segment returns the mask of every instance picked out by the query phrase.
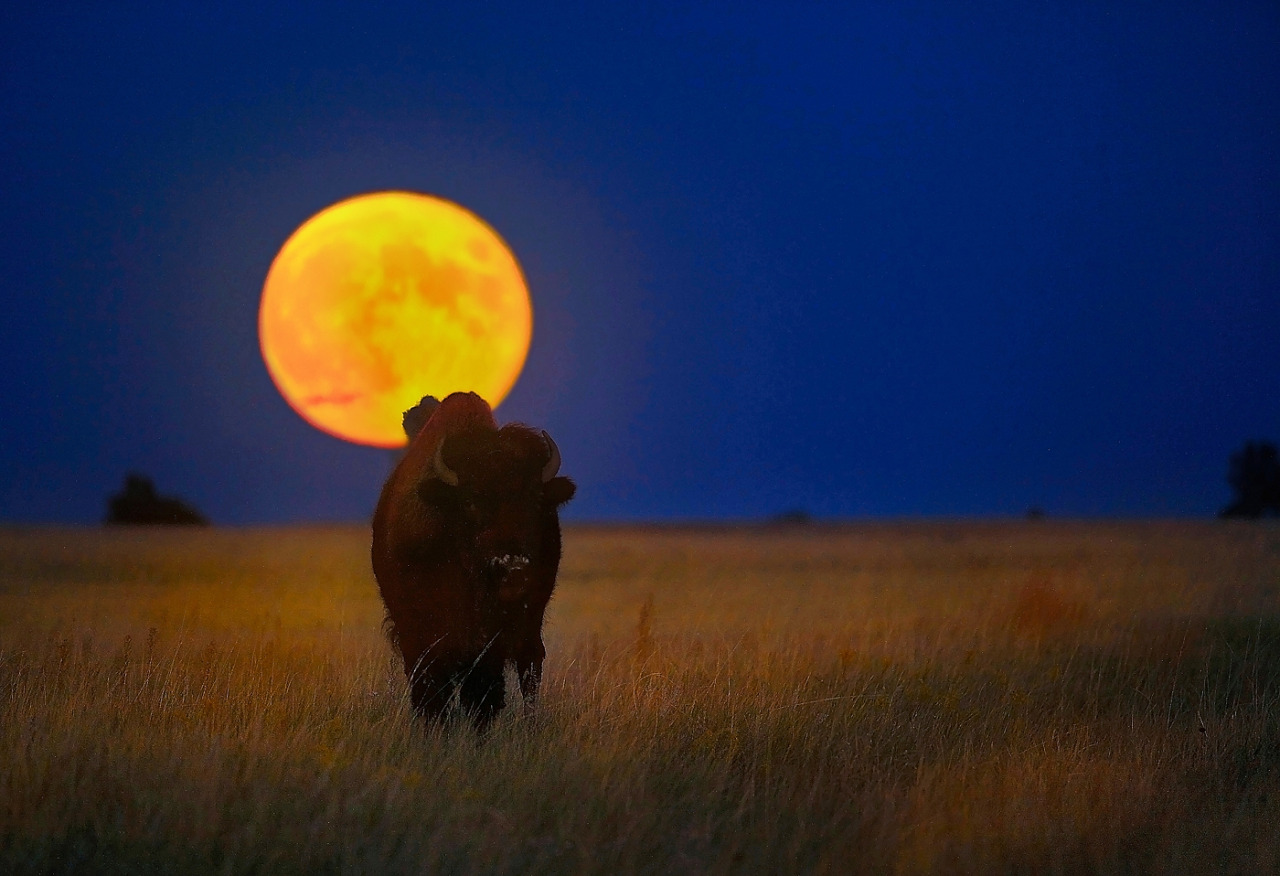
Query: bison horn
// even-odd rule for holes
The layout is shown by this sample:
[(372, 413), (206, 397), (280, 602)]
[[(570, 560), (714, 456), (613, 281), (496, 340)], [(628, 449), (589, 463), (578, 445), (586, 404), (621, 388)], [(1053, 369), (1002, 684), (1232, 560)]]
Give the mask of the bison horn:
[(435, 476), (445, 483), (451, 486), (457, 486), (459, 482), (458, 474), (447, 467), (443, 459), (444, 438), (438, 444), (433, 459), (433, 469)]
[(549, 451), (549, 458), (542, 471), (541, 479), (544, 484), (555, 477), (559, 470), (561, 463), (561, 456), (558, 447), (548, 433), (545, 430), (541, 433)]

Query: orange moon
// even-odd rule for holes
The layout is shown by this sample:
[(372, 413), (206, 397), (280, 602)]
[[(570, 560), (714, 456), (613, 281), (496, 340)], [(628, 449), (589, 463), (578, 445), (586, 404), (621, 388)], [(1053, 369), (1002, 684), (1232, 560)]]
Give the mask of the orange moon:
[(532, 310), (526, 283), (513, 253), (496, 232), (477, 216), (451, 201), (422, 194), (394, 191), (362, 195), (334, 204), (307, 220), (288, 238), (271, 265), (264, 285), (259, 316), (260, 345), (267, 369), (285, 400), (308, 422), (327, 433), (355, 443), (390, 448), (406, 444), (401, 415), (427, 394), (442, 398), (454, 391), (475, 391), (495, 408), (507, 395), (522, 370), (532, 335)]

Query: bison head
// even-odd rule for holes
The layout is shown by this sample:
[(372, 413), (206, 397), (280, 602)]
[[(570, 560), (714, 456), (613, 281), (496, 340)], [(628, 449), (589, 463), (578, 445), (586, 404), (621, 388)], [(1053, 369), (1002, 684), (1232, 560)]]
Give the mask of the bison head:
[[(492, 585), (502, 601), (522, 599), (545, 554), (558, 551), (557, 509), (573, 497), (576, 487), (570, 479), (558, 475), (561, 454), (548, 433), (512, 423), (499, 429), (477, 423), (461, 431), (447, 433), (436, 442), (429, 470), (419, 489), (427, 504), (440, 510), (456, 546), (474, 565), (473, 572)], [(547, 541), (555, 533), (555, 544)]]

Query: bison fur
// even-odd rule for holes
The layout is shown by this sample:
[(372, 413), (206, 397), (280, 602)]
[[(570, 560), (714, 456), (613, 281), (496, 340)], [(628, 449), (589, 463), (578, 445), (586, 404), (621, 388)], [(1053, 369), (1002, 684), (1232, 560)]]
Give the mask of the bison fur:
[(559, 508), (574, 496), (575, 483), (559, 474), (560, 452), (548, 434), (519, 424), (497, 425), (489, 405), (475, 393), (454, 393), (437, 404), (427, 398), (415, 408), (430, 411), (422, 424), (407, 415), (408, 449), (384, 485), (372, 524), (372, 562), (393, 640), (400, 650), (414, 711), (430, 720), (439, 720), (454, 699), (480, 728), (486, 727), (505, 704), (504, 666), (513, 662), (524, 701), (530, 706), (536, 698), (545, 652), (541, 634), (544, 614), (554, 588), (561, 555)]

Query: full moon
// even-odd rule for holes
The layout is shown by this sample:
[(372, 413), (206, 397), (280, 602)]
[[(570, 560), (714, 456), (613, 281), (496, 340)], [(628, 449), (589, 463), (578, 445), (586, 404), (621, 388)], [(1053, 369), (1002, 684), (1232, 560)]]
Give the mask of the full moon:
[(495, 407), (508, 394), (523, 367), (532, 334), (532, 312), (527, 286), (515, 257), (500, 236), (475, 214), (445, 199), (408, 192), (379, 192), (342, 200), (311, 217), (288, 238), (270, 267), (263, 290), (259, 316), (260, 345), (267, 369), (283, 397), (307, 422), (332, 435), (355, 443), (390, 448), (404, 445), (402, 413), (428, 394), (441, 398), (455, 391), (474, 391)]

